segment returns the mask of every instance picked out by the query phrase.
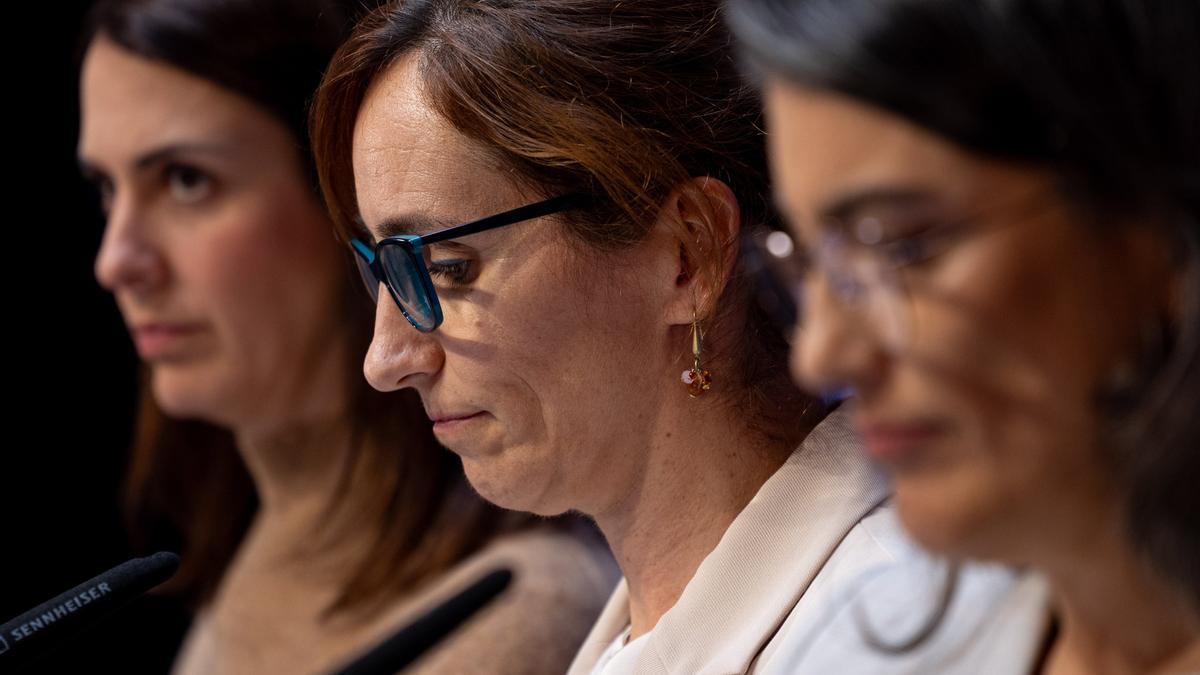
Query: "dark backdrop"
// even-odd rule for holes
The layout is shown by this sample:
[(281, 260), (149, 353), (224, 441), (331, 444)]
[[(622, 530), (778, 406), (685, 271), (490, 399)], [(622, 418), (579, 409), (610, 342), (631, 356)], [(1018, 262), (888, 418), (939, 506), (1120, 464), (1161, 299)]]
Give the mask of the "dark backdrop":
[[(9, 422), (0, 470), (0, 558), (0, 622), (7, 619), (131, 557), (118, 510), (118, 490), (130, 440), (135, 396), (135, 353), (113, 302), (92, 276), (92, 263), (104, 227), (95, 194), (79, 176), (74, 159), (78, 125), (77, 52), (79, 31), (89, 2), (74, 0), (12, 10), (8, 17), (5, 101), (9, 119), (3, 160), (7, 200), (3, 337), (7, 391), (3, 405)], [(36, 673), (72, 673), (108, 670), (124, 673), (165, 673), (186, 627), (186, 616), (173, 600), (147, 596), (21, 672)]]

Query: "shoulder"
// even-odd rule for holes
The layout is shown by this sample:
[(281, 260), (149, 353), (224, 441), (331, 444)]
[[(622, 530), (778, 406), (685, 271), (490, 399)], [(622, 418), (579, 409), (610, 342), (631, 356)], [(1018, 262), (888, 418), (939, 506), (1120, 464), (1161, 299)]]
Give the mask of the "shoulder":
[(555, 527), (538, 527), (499, 537), (449, 574), (447, 591), (466, 586), (494, 569), (509, 569), (513, 575), (510, 584), (496, 599), (418, 663), (412, 672), (444, 673), (564, 673), (619, 578), (616, 565), (600, 538)]
[(470, 560), (473, 566), (504, 566), (513, 572), (513, 580), (504, 603), (536, 606), (552, 604), (563, 609), (575, 607), (587, 612), (593, 620), (611, 593), (620, 576), (619, 570), (603, 540), (591, 533), (550, 527), (537, 527), (501, 537)]

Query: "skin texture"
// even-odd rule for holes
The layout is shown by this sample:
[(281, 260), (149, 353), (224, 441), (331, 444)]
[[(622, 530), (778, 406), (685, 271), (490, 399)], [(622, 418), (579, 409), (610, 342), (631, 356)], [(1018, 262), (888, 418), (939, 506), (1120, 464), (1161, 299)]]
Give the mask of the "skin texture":
[[(328, 673), (498, 566), (513, 569), (516, 578), (502, 597), (407, 670), (413, 673), (562, 673), (616, 579), (610, 559), (589, 540), (560, 527), (533, 528), (494, 537), (478, 552), (396, 600), (327, 614), (351, 567), (375, 544), (380, 507), (355, 498), (355, 487), (375, 479), (376, 462), (361, 462), (342, 497), (336, 491), (351, 449), (346, 410), (348, 363), (340, 304), (345, 283), (357, 284), (321, 205), (308, 183), (286, 127), (242, 98), (183, 71), (143, 59), (99, 37), (87, 52), (82, 77), (83, 127), (79, 152), (85, 168), (100, 185), (109, 219), (96, 267), (100, 282), (113, 291), (124, 316), (133, 327), (146, 320), (186, 320), (199, 328), (160, 354), (146, 354), (157, 402), (172, 415), (196, 417), (231, 428), (259, 495), (260, 508), (210, 604), (201, 608), (173, 669), (175, 673)], [(219, 146), (222, 153), (179, 152), (166, 164), (137, 169), (140, 157), (177, 143)], [(198, 183), (174, 164), (194, 165), (212, 178)]]
[[(412, 386), (419, 392), (439, 440), (462, 458), (467, 477), (484, 497), (504, 507), (550, 515), (574, 509), (595, 517), (630, 584), (634, 635), (647, 631), (674, 602), (701, 561), (763, 481), (779, 466), (792, 448), (768, 448), (718, 394), (691, 400), (678, 378), (690, 362), (690, 327), (694, 310), (713, 294), (713, 281), (692, 273), (680, 256), (679, 231), (708, 232), (728, 243), (739, 226), (735, 198), (719, 180), (695, 179), (695, 189), (670, 195), (650, 236), (639, 245), (614, 253), (599, 253), (574, 240), (553, 216), (467, 237), (431, 257), (471, 261), (469, 271), (456, 279), (434, 274), (446, 320), (433, 334), (416, 332), (381, 290), (374, 339), (363, 369), (372, 386), (385, 391)], [(359, 210), (373, 240), (381, 239), (386, 221), (404, 221), (418, 233), (458, 224), (548, 197), (520, 189), (513, 177), (441, 120), (426, 104), (413, 57), (396, 62), (373, 83), (359, 112), (354, 136), (353, 163)]]
[[(304, 177), (294, 143), (284, 125), (239, 96), (178, 69), (137, 56), (99, 36), (88, 49), (81, 78), (82, 126), (79, 147), (80, 162), (100, 187), (108, 222), (94, 269), (101, 284), (112, 292), (131, 332), (151, 321), (187, 326), (187, 332), (159, 347), (135, 334), (140, 353), (151, 371), (154, 398), (169, 415), (199, 418), (232, 429), (262, 504), (212, 603), (204, 608), (188, 640), (212, 641), (202, 653), (189, 653), (176, 664), (177, 671), (298, 672), (335, 661), (379, 632), (391, 616), (322, 625), (318, 615), (332, 599), (346, 565), (364, 551), (372, 532), (368, 515), (329, 521), (325, 514), (350, 443), (344, 421), (346, 344), (333, 327), (347, 270), (323, 210)], [(312, 536), (320, 524), (338, 535), (333, 544)]]
[[(991, 559), (1035, 567), (1052, 580), (1063, 630), (1046, 667), (1049, 672), (1142, 672), (1179, 649), (1190, 631), (1170, 596), (1144, 569), (1129, 545), (1096, 395), (1136, 350), (1142, 325), (1166, 299), (1168, 259), (1162, 244), (1144, 227), (1114, 226), (1104, 231), (1059, 196), (1045, 171), (980, 158), (896, 117), (839, 96), (776, 81), (765, 88), (776, 193), (797, 242), (813, 251), (836, 225), (830, 214), (836, 210), (850, 229), (882, 230), (885, 242), (944, 225), (961, 230), (938, 254), (876, 283), (869, 301), (849, 302), (833, 292), (827, 275), (809, 274), (804, 291), (805, 312), (793, 343), (792, 371), (798, 381), (814, 390), (853, 387), (852, 412), (869, 451), (890, 469), (899, 513), (907, 529), (928, 548), (951, 557)], [(907, 194), (907, 200), (880, 198), (860, 201), (856, 210), (834, 207), (864, 193)]]

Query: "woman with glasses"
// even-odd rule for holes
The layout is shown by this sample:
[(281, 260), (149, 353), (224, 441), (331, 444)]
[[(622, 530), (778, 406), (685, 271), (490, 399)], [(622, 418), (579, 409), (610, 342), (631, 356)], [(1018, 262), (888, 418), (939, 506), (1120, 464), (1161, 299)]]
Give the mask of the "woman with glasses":
[(307, 103), (350, 20), (336, 2), (159, 0), (126, 2), (115, 0), (96, 5), (82, 68), (79, 161), (99, 187), (107, 222), (95, 267), (98, 280), (111, 291), (136, 343), (147, 376), (128, 486), (134, 529), (161, 546), (181, 546), (183, 566), (173, 588), (198, 610), (174, 669), (180, 673), (326, 673), (494, 570), (511, 570), (509, 586), (467, 624), (413, 665), (416, 672), (561, 673), (616, 580), (615, 568), (598, 536), (577, 536), (570, 524), (541, 523), (492, 508), (470, 491), (457, 458), (437, 445), (415, 395), (376, 392), (364, 383), (358, 367), (368, 344), (373, 306), (363, 295), (348, 252), (332, 238), (306, 145)]
[[(573, 665), (571, 673), (768, 671), (790, 650), (853, 650), (826, 626), (852, 624), (858, 580), (877, 580), (874, 590), (901, 598), (900, 578), (881, 574), (895, 563), (917, 559), (890, 515), (884, 481), (854, 444), (841, 414), (792, 388), (786, 366), (787, 343), (757, 304), (737, 256), (739, 235), (763, 229), (771, 220), (756, 98), (740, 82), (716, 2), (601, 2), (597, 0), (434, 0), (394, 3), (368, 16), (336, 56), (319, 91), (312, 115), (313, 143), (323, 188), (340, 235), (355, 249), (370, 292), (378, 299), (375, 335), (365, 363), (366, 377), (382, 392), (411, 388), (419, 393), (438, 440), (462, 457), (468, 479), (484, 497), (504, 507), (550, 515), (574, 510), (592, 516), (603, 531), (625, 576)], [(965, 580), (962, 606), (949, 608), (963, 633), (980, 628), (978, 611), (1005, 597), (1008, 574), (994, 569)], [(901, 622), (916, 628), (930, 608), (915, 603)], [(953, 631), (939, 637), (950, 648), (961, 635)]]
[(1031, 569), (1022, 586), (1048, 588), (1047, 622), (1028, 625), (1043, 647), (1036, 651), (996, 650), (996, 661), (1047, 673), (1197, 672), (1200, 662), (1169, 664), (1200, 636), (1200, 521), (1197, 341), (1200, 313), (1200, 6), (1193, 2), (806, 0), (737, 0), (729, 15), (762, 79), (777, 194), (789, 231), (764, 238), (760, 256), (781, 270), (799, 305), (792, 364), (797, 379), (811, 390), (850, 389), (853, 423), (871, 454), (889, 469), (900, 519), (918, 541), (947, 559), (990, 559)]

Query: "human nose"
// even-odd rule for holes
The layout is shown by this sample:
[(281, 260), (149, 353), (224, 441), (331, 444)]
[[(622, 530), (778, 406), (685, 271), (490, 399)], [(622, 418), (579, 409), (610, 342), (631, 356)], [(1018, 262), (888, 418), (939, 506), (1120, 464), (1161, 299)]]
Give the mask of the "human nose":
[(387, 292), (381, 288), (377, 305), (374, 334), (364, 362), (364, 375), (372, 387), (380, 391), (392, 391), (408, 387), (417, 387), (440, 370), (444, 363), (445, 353), (434, 333), (424, 333), (413, 327)]
[(113, 201), (106, 223), (100, 246), (94, 262), (94, 275), (102, 287), (114, 293), (122, 289), (144, 291), (160, 285), (169, 277), (166, 260), (156, 244), (146, 236), (145, 215), (132, 198), (118, 196)]
[(860, 391), (871, 386), (881, 375), (885, 366), (886, 354), (865, 321), (862, 313), (849, 305), (845, 296), (833, 287), (840, 282), (831, 279), (827, 274), (814, 274), (804, 290), (804, 311), (796, 328), (790, 358), (791, 371), (795, 381), (808, 390), (823, 394), (835, 394), (849, 388)]

